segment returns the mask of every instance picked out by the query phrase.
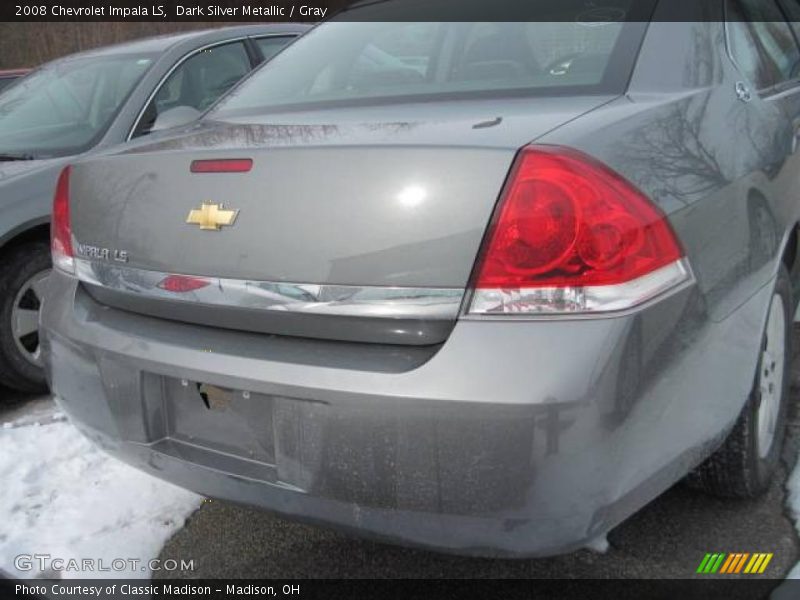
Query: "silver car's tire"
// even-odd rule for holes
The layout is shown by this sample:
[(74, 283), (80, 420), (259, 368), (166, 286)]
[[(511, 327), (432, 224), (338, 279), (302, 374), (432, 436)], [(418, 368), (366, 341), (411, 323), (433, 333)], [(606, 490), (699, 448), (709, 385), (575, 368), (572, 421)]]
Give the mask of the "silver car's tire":
[(791, 331), (793, 312), (792, 288), (788, 272), (782, 265), (767, 317), (760, 356), (753, 388), (738, 420), (722, 447), (688, 476), (687, 481), (691, 486), (719, 496), (741, 498), (753, 498), (766, 491), (778, 466), (784, 441), (789, 394), (790, 368), (792, 354)]
[(38, 315), (51, 263), (48, 243), (32, 242), (15, 247), (1, 257), (0, 264), (0, 383), (22, 392), (37, 393), (46, 391), (47, 387), (41, 361), (38, 333)]

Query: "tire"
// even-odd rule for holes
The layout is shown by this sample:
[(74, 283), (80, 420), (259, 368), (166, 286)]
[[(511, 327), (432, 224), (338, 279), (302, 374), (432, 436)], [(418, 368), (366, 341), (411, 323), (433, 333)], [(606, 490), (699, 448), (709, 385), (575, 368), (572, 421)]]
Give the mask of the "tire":
[(27, 333), (21, 337), (17, 333), (28, 330), (14, 326), (21, 321), (17, 317), (20, 310), (30, 317), (33, 310), (38, 313), (41, 303), (41, 296), (46, 275), (51, 267), (49, 245), (44, 242), (29, 242), (16, 247), (5, 253), (0, 261), (0, 383), (23, 393), (43, 393), (48, 390), (42, 365), (36, 363), (38, 344), (38, 331)]
[[(758, 365), (750, 395), (733, 429), (722, 446), (709, 458), (687, 477), (687, 483), (692, 487), (720, 497), (748, 499), (757, 497), (767, 491), (780, 460), (786, 429), (790, 376), (793, 305), (791, 281), (785, 266), (781, 265), (766, 322)], [(770, 356), (776, 355), (775, 349), (781, 342), (779, 335), (783, 337), (783, 359), (770, 360)], [(774, 429), (768, 426), (774, 422)]]

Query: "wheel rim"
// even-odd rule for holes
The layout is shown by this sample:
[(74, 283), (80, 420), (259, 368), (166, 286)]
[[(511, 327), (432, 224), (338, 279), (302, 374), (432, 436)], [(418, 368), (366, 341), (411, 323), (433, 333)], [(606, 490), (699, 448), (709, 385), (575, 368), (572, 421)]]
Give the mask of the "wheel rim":
[(779, 294), (775, 294), (772, 300), (766, 330), (766, 338), (759, 368), (759, 382), (760, 402), (758, 412), (758, 428), (757, 439), (760, 458), (764, 458), (770, 453), (774, 440), (782, 398), (786, 340), (785, 329), (785, 313), (783, 299)]
[(37, 367), (41, 367), (41, 352), (38, 327), (40, 310), (47, 280), (50, 273), (49, 269), (36, 274), (24, 283), (17, 294), (14, 300), (11, 317), (12, 321), (11, 328), (14, 341), (19, 352), (26, 360)]

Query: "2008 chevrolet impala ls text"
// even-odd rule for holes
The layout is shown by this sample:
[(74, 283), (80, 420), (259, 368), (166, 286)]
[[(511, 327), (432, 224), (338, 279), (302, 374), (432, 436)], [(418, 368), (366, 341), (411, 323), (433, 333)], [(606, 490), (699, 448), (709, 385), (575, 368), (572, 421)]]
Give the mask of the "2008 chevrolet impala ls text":
[(424, 10), (453, 9), (454, 0), (419, 3), (420, 21), (404, 19), (407, 2), (369, 2), (317, 27), (217, 103), (199, 122), (78, 161), (62, 171), (54, 200), (52, 247), (55, 268), (42, 312), (43, 347), (54, 394), (74, 423), (103, 449), (143, 470), (201, 493), (382, 539), (467, 554), (531, 556), (566, 552), (592, 542), (681, 479), (722, 496), (753, 497), (767, 489), (784, 442), (794, 287), (798, 279), (800, 50), (789, 0), (609, 0), (593, 4), (569, 0), (528, 3), (532, 19), (524, 22), (445, 22), (425, 19)]

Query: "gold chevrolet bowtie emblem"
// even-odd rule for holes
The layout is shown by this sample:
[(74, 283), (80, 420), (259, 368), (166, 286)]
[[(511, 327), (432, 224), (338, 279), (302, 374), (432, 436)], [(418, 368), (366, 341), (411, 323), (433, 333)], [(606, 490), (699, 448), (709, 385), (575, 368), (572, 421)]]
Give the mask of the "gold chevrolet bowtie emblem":
[(219, 230), (224, 226), (232, 226), (237, 218), (239, 210), (225, 210), (223, 204), (215, 204), (203, 202), (200, 208), (191, 210), (185, 222), (189, 224), (199, 225), (201, 230)]

